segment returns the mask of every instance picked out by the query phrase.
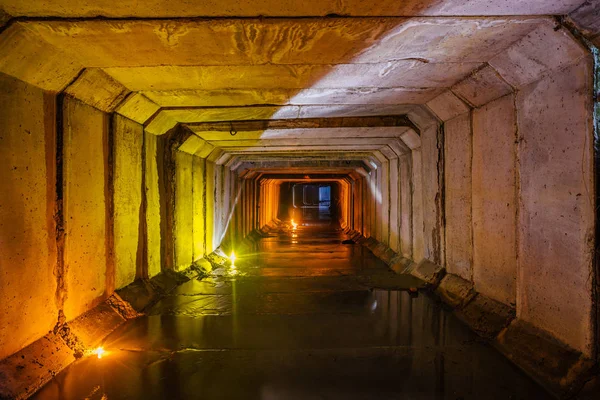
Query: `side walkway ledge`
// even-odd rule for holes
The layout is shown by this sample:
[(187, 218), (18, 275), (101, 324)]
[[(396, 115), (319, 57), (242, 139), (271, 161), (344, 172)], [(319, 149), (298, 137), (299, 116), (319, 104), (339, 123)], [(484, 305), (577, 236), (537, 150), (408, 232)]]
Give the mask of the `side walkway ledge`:
[(514, 320), (507, 329), (501, 332), (494, 344), (502, 353), (536, 381), (560, 398), (573, 398), (585, 384), (587, 380), (591, 378), (594, 361), (586, 358), (579, 352), (560, 342), (547, 333), (521, 320)]
[(425, 259), (415, 266), (410, 267), (404, 272), (408, 272), (412, 275), (424, 281), (430, 285), (436, 287), (441, 281), (445, 274), (445, 269), (442, 267), (426, 259)]
[(117, 294), (113, 294), (109, 299), (70, 322), (59, 321), (55, 329), (40, 339), (0, 362), (0, 399), (25, 399), (29, 397), (61, 371), (74, 361), (100, 345), (107, 336), (128, 319), (134, 318), (139, 315), (132, 307), (120, 298)]

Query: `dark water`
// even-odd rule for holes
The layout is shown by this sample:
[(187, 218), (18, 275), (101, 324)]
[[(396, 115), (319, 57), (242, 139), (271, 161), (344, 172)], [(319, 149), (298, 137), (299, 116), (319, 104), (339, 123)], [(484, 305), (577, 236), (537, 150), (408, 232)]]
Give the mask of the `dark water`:
[(444, 310), (431, 298), (423, 294), (415, 296), (404, 290), (420, 284), (411, 278), (396, 276), (361, 246), (340, 245), (341, 235), (313, 227), (299, 229), (297, 235), (282, 234), (264, 239), (254, 255), (241, 255), (235, 270), (217, 271), (216, 276), (205, 280), (188, 282), (153, 307), (147, 316), (128, 322), (107, 338), (104, 348), (109, 352), (102, 358), (85, 358), (73, 364), (36, 394), (35, 399), (414, 399), (545, 399), (547, 395), (492, 348), (482, 343), (451, 314)]

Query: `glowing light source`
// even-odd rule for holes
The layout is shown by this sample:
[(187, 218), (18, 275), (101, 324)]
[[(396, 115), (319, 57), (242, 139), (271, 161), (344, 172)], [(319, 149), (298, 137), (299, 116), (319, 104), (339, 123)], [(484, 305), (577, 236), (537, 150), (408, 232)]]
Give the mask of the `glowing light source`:
[(235, 252), (232, 252), (229, 258), (230, 258), (231, 263), (232, 267), (235, 265), (236, 257), (234, 253)]
[(298, 224), (292, 219), (291, 221), (292, 229), (295, 230), (297, 229)]
[(92, 354), (98, 355), (97, 356), (100, 360), (106, 353), (105, 349), (102, 347), (98, 347), (92, 351)]

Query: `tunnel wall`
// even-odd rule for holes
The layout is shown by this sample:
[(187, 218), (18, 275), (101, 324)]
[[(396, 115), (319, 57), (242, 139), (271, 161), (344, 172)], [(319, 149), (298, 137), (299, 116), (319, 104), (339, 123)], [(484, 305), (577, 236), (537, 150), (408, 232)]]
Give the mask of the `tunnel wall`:
[[(547, 332), (567, 345), (589, 356), (593, 353), (592, 265), (595, 219), (593, 148), (593, 73), (592, 60), (583, 47), (564, 29), (554, 31), (543, 25), (491, 61), (489, 65), (478, 71), (427, 105), (444, 124), (445, 182), (446, 257), (444, 265), (448, 272), (473, 283), (477, 292), (516, 309), (517, 318)], [(543, 49), (557, 49), (551, 53)]]
[(0, 123), (2, 130), (0, 137), (0, 184), (2, 195), (0, 199), (0, 301), (0, 359), (7, 357), (45, 334), (56, 324), (58, 313), (56, 294), (57, 281), (54, 275), (57, 263), (56, 226), (54, 219), (56, 195), (55, 130), (56, 126), (55, 97), (33, 86), (0, 73)]
[(114, 288), (114, 266), (110, 251), (107, 201), (110, 196), (108, 181), (108, 130), (109, 124), (108, 115), (75, 99), (65, 97), (63, 110), (64, 120), (64, 225), (65, 231), (64, 262), (66, 299), (64, 305), (64, 313), (67, 320), (71, 320), (100, 303)]

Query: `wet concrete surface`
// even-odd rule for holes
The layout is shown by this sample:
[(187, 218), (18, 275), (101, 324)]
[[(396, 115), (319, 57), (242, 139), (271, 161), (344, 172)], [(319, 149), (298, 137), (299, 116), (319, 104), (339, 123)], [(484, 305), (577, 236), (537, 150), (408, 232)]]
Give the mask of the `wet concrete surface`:
[(323, 227), (301, 228), (293, 233), (278, 233), (262, 240), (253, 255), (239, 255), (236, 267), (217, 270), (211, 278), (186, 282), (150, 309), (148, 315), (126, 323), (106, 339), (104, 347), (107, 352), (103, 358), (87, 357), (74, 363), (38, 392), (35, 399), (440, 399), (549, 399), (546, 393), (493, 349), (481, 341), (434, 299), (424, 293), (412, 294), (407, 289), (422, 285), (412, 277), (397, 276), (362, 246), (340, 244), (346, 236)]

